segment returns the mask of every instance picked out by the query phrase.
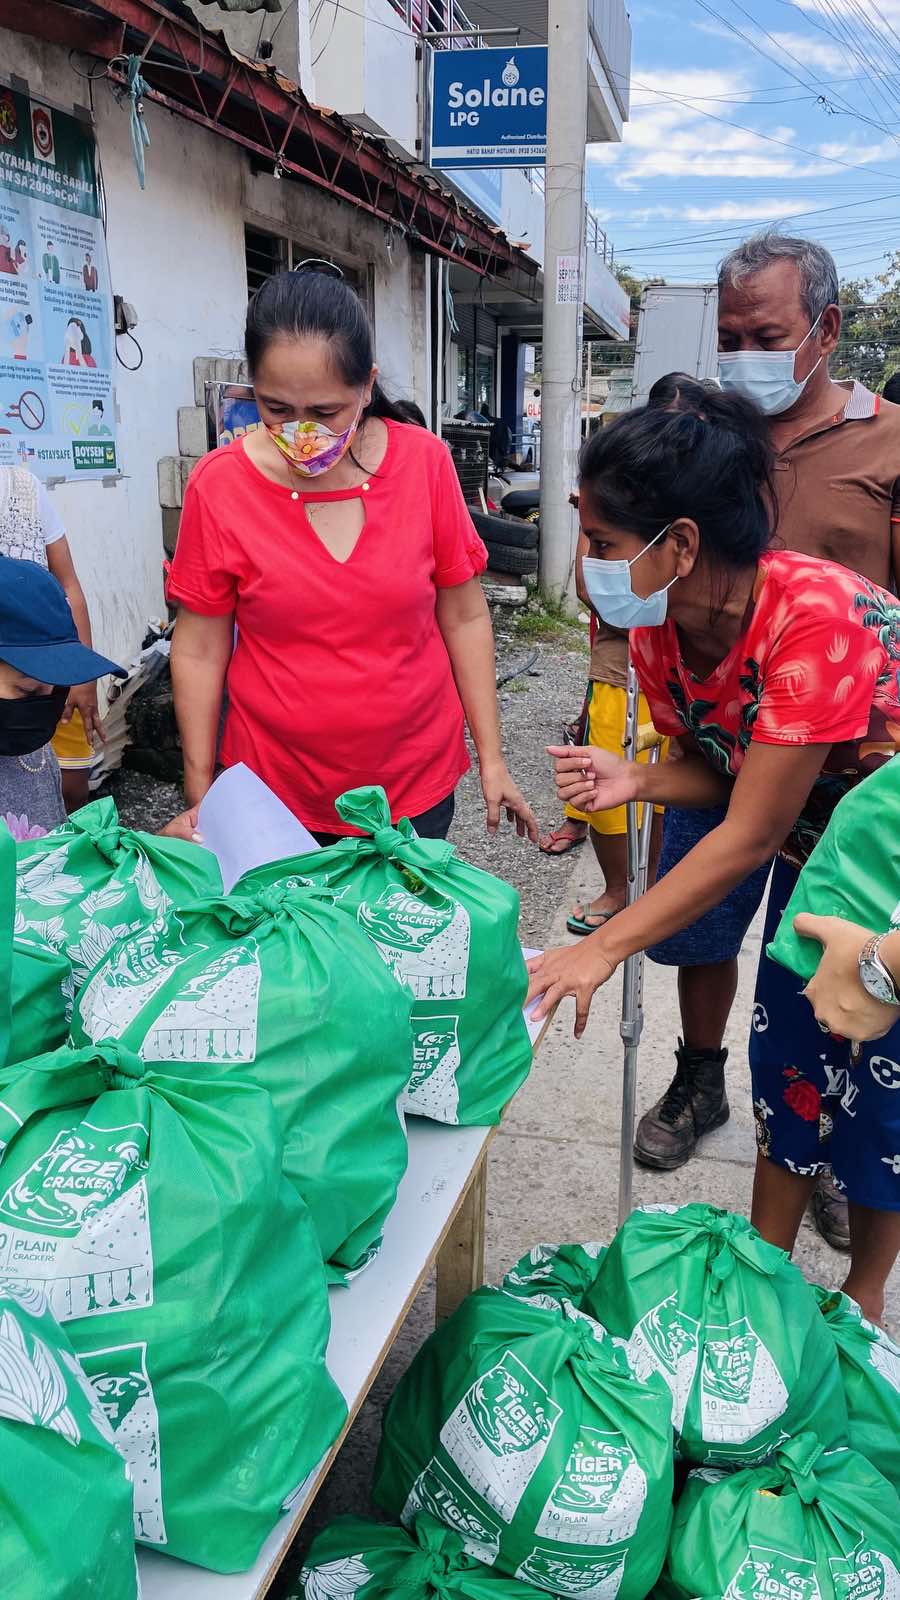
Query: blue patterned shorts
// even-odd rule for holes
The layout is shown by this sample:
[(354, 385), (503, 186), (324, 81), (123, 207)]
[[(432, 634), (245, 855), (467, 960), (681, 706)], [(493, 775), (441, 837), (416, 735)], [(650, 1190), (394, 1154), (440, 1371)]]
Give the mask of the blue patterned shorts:
[(857, 1059), (851, 1062), (849, 1044), (820, 1031), (811, 1006), (802, 994), (803, 980), (765, 955), (765, 945), (773, 938), (798, 876), (797, 870), (779, 859), (774, 868), (756, 989), (749, 1050), (758, 1146), (768, 1159), (801, 1176), (813, 1176), (830, 1165), (837, 1186), (852, 1202), (880, 1211), (900, 1211), (900, 1022), (885, 1037), (863, 1045)]
[[(654, 961), (662, 965), (684, 967), (711, 964), (737, 958), (748, 929), (762, 901), (771, 863), (766, 863), (733, 889), (722, 901), (686, 928), (648, 949), (646, 953)], [(664, 836), (657, 877), (658, 882), (697, 844), (724, 820), (727, 807), (718, 807), (705, 810), (687, 810), (667, 808), (664, 817)]]

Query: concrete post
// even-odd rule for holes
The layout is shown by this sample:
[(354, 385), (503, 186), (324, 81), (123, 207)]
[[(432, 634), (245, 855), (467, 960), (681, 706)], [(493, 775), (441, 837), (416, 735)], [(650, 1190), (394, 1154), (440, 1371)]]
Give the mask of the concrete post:
[(576, 483), (582, 396), (582, 331), (585, 260), (585, 213), (584, 188), (588, 93), (588, 31), (587, 0), (555, 0), (548, 8), (548, 144), (545, 177), (545, 232), (543, 316), (540, 582), (549, 599), (574, 601), (574, 567), (578, 520), (567, 500)]

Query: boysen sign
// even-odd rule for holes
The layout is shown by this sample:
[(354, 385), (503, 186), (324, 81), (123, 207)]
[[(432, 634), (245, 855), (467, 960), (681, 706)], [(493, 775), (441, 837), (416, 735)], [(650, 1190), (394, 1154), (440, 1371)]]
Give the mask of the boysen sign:
[(501, 166), (524, 167), (544, 164), (546, 153), (547, 103), (547, 46), (534, 46), (518, 49), (436, 50), (433, 55), (430, 165), (439, 168), (470, 167), (496, 168)]

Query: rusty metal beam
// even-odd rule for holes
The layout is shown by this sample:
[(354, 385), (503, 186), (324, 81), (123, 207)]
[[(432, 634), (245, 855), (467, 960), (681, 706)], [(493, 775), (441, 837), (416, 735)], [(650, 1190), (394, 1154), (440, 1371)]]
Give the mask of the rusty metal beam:
[(2, 0), (0, 7), (0, 26), (16, 32), (32, 35), (50, 43), (103, 56), (115, 54), (121, 47), (123, 29), (120, 22), (73, 12), (70, 8), (51, 0), (45, 0), (39, 5), (33, 0)]
[[(520, 257), (504, 237), (462, 209), (454, 199), (422, 182), (350, 125), (311, 106), (297, 87), (234, 56), (221, 39), (197, 24), (187, 24), (154, 0), (91, 0), (94, 11), (102, 11), (109, 20), (107, 32), (100, 19), (70, 10), (51, 0), (37, 8), (31, 0), (0, 0), (0, 27), (31, 21), (25, 31), (46, 34), (42, 17), (50, 8), (70, 18), (68, 43), (110, 62), (125, 49), (142, 57), (142, 73), (151, 96), (172, 111), (229, 138), (286, 171), (389, 223), (399, 223), (417, 243), (474, 270), (502, 272), (521, 265)], [(123, 81), (118, 62), (109, 69), (115, 81)]]
[[(286, 157), (282, 157), (281, 164), (285, 171), (294, 173), (305, 181), (373, 216), (387, 224), (398, 221), (396, 215), (367, 203), (356, 196), (333, 186), (330, 181), (307, 169), (298, 167)], [(158, 90), (151, 90), (151, 98), (168, 110), (216, 133), (222, 133), (222, 128), (210, 118)], [(445, 258), (469, 269), (483, 273), (492, 270), (492, 259), (490, 255), (485, 256), (485, 264), (480, 266), (470, 258), (443, 246), (439, 251)], [(271, 151), (248, 136), (229, 132), (227, 136), (264, 160), (271, 160)], [(125, 75), (112, 69), (110, 77), (124, 87), (127, 81)]]

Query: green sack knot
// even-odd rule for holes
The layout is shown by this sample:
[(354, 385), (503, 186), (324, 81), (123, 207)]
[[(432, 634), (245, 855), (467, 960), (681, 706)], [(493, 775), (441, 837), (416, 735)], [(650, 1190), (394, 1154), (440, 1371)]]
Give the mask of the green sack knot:
[(285, 881), (281, 881), (274, 884), (268, 885), (259, 890), (256, 897), (259, 910), (275, 916), (293, 898), (297, 891), (298, 885)]
[(90, 803), (72, 815), (68, 820), (68, 827), (72, 833), (86, 836), (100, 855), (111, 864), (118, 864), (121, 848), (121, 828), (114, 802), (107, 797), (103, 800)]
[(804, 1505), (813, 1505), (819, 1497), (819, 1485), (813, 1469), (826, 1448), (812, 1432), (806, 1432), (797, 1435), (777, 1450), (777, 1462), (790, 1479), (793, 1487)]
[(423, 1583), (429, 1585), (435, 1596), (439, 1596), (441, 1600), (445, 1596), (449, 1597), (452, 1593), (445, 1581), (448, 1576), (450, 1564), (447, 1555), (441, 1552), (430, 1551), (425, 1557), (422, 1565), (421, 1576)]
[(401, 831), (392, 825), (386, 825), (376, 829), (373, 835), (373, 843), (378, 852), (385, 857), (390, 857), (394, 854), (398, 847), (406, 842), (404, 835)]
[(99, 1042), (91, 1047), (91, 1053), (109, 1069), (105, 1075), (110, 1088), (127, 1088), (132, 1086), (134, 1082), (143, 1079), (147, 1071), (147, 1065), (135, 1052), (116, 1039), (110, 1038)]
[(713, 1214), (709, 1217), (706, 1225), (711, 1241), (715, 1241), (715, 1249), (709, 1264), (710, 1274), (717, 1284), (725, 1282), (732, 1274), (735, 1268), (735, 1261), (733, 1251), (734, 1235), (738, 1220), (733, 1214), (722, 1211)]

